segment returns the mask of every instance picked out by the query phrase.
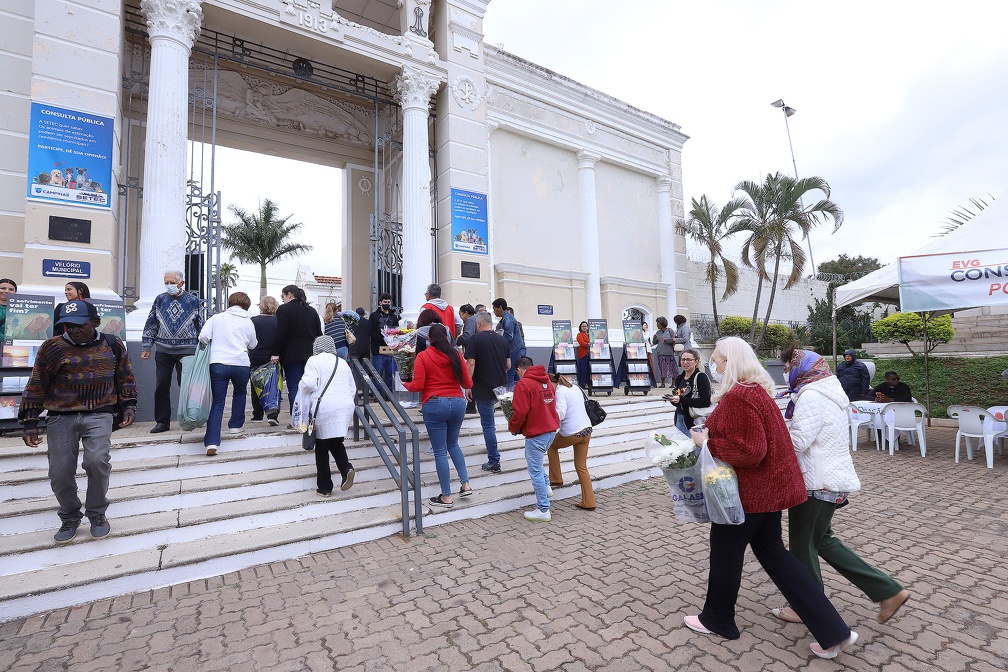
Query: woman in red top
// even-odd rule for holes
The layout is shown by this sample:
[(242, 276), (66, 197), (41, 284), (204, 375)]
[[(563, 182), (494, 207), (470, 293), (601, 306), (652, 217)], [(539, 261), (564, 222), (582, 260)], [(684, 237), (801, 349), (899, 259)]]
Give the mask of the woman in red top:
[(711, 356), (712, 377), (721, 384), (711, 399), (720, 402), (706, 421), (706, 428), (693, 427), (692, 436), (698, 447), (706, 444), (712, 455), (732, 465), (738, 476), (740, 497), (746, 519), (742, 525), (712, 524), (710, 535), (710, 564), (707, 594), (703, 611), (698, 615), (684, 617), (685, 625), (696, 632), (717, 634), (729, 639), (738, 639), (740, 635), (734, 618), (746, 546), (751, 546), (756, 558), (817, 640), (810, 648), (820, 658), (834, 658), (844, 648), (854, 643), (858, 637), (844, 622), (824, 594), (821, 587), (797, 558), (786, 550), (782, 542), (781, 511), (808, 500), (804, 482), (782, 414), (771, 397), (775, 390), (774, 383), (748, 344), (739, 337), (719, 339)]
[(588, 322), (582, 321), (579, 326), (579, 330), (576, 338), (578, 347), (577, 352), (576, 369), (579, 387), (587, 388), (589, 377), (589, 361), (588, 357), (589, 349)]
[(412, 381), (403, 383), (407, 390), (421, 393), (422, 413), (425, 425), (435, 456), (435, 463), (441, 491), (439, 495), (430, 499), (431, 506), (451, 508), (454, 503), (452, 498), (448, 460), (449, 454), (461, 481), (460, 496), (465, 497), (473, 493), (467, 472), (464, 455), (459, 446), (458, 439), (465, 412), (466, 401), (462, 389), (470, 389), (473, 383), (467, 366), (462, 356), (450, 342), (447, 329), (442, 324), (433, 324), (428, 333), (428, 347), (417, 355)]

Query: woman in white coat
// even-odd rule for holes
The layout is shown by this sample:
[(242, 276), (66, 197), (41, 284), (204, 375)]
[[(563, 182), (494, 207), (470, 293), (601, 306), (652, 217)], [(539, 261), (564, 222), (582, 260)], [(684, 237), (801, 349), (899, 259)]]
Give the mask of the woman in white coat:
[(596, 507), (591, 480), (586, 463), (589, 444), (593, 428), (585, 408), (585, 396), (581, 388), (572, 384), (565, 376), (551, 373), (549, 377), (556, 387), (556, 409), (561, 424), (548, 450), (549, 474), (550, 487), (560, 487), (564, 485), (558, 452), (559, 448), (573, 446), (575, 468), (581, 489), (581, 502), (574, 504), (579, 509), (593, 511)]
[(315, 416), (315, 455), (317, 471), (317, 494), (323, 497), (330, 497), (334, 488), (329, 460), (329, 454), (333, 457), (341, 475), (341, 491), (348, 491), (353, 484), (355, 472), (348, 458), (344, 442), (347, 430), (354, 413), (356, 388), (349, 364), (337, 356), (335, 344), (331, 337), (325, 335), (316, 338), (313, 344), (313, 354), (305, 364), (304, 374), (299, 383), (298, 404), (305, 419), (311, 411)]
[(238, 434), (244, 423), (247, 392), (250, 375), (250, 360), (248, 352), (257, 346), (255, 330), (248, 311), (252, 301), (245, 292), (234, 292), (229, 296), (227, 311), (212, 316), (203, 327), (199, 335), (200, 344), (210, 346), (209, 359), (210, 363), (211, 407), (204, 438), (204, 447), (208, 456), (216, 456), (221, 442), (221, 429), (228, 385), (233, 386), (232, 410), (228, 425), (230, 435)]
[[(891, 577), (866, 562), (834, 536), (831, 525), (834, 510), (846, 504), (848, 494), (861, 488), (849, 451), (848, 398), (837, 377), (831, 372), (825, 359), (813, 352), (792, 347), (784, 351), (781, 358), (788, 376), (790, 401), (785, 415), (808, 494), (807, 502), (789, 509), (789, 549), (808, 569), (821, 586), (820, 557), (875, 602), (880, 603), (879, 622), (886, 623), (910, 597), (910, 593)], [(790, 607), (772, 610), (779, 619), (800, 624), (800, 619)]]

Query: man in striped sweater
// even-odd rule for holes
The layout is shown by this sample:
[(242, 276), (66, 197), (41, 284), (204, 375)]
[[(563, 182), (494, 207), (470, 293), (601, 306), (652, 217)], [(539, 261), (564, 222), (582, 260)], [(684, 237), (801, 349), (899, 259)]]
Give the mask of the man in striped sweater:
[(45, 341), (38, 351), (31, 377), (22, 396), (19, 417), (24, 426), (23, 442), (30, 447), (38, 447), (42, 442), (38, 429), (39, 414), (44, 410), (48, 412), (47, 426), (49, 475), (52, 489), (60, 505), (58, 513), (63, 524), (53, 539), (63, 544), (74, 538), (82, 518), (76, 478), (77, 461), (82, 443), (84, 448), (83, 467), (88, 480), (84, 514), (90, 519), (92, 537), (105, 537), (111, 530), (105, 514), (109, 504), (107, 494), (111, 470), (110, 455), (112, 425), (116, 409), (122, 409), (121, 428), (133, 424), (137, 400), (136, 382), (127, 353), (118, 337), (104, 335), (97, 331), (100, 321), (95, 305), (76, 299), (62, 305), (57, 324), (66, 326), (65, 333)]

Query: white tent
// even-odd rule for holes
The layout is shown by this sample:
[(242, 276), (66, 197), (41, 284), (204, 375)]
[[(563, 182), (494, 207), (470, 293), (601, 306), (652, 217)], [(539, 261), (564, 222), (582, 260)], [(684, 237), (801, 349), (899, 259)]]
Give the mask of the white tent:
[[(921, 255), (976, 251), (1003, 246), (1008, 230), (1008, 190), (1006, 190), (992, 204), (952, 232), (939, 238), (912, 253), (914, 256)], [(899, 285), (897, 264), (893, 263), (850, 283), (840, 286), (836, 290), (835, 308), (867, 301), (899, 305)]]

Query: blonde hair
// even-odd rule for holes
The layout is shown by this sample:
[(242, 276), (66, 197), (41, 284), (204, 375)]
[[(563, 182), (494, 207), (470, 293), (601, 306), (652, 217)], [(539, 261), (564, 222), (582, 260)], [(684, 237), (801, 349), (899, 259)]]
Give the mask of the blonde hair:
[(776, 386), (769, 374), (760, 362), (751, 346), (739, 337), (726, 337), (717, 341), (713, 352), (709, 360), (713, 369), (714, 365), (715, 354), (726, 360), (724, 373), (716, 391), (712, 396), (712, 401), (720, 401), (735, 385), (754, 386), (760, 386), (772, 397), (776, 391)]
[(547, 375), (551, 382), (567, 387), (573, 387), (572, 383), (568, 378), (561, 374), (551, 373)]
[(261, 298), (258, 307), (261, 314), (266, 315), (275, 315), (279, 306), (279, 302), (273, 296), (265, 296)]
[(334, 302), (330, 302), (326, 304), (324, 315), (324, 322), (327, 324), (333, 321), (336, 315), (339, 311), (338, 305)]

